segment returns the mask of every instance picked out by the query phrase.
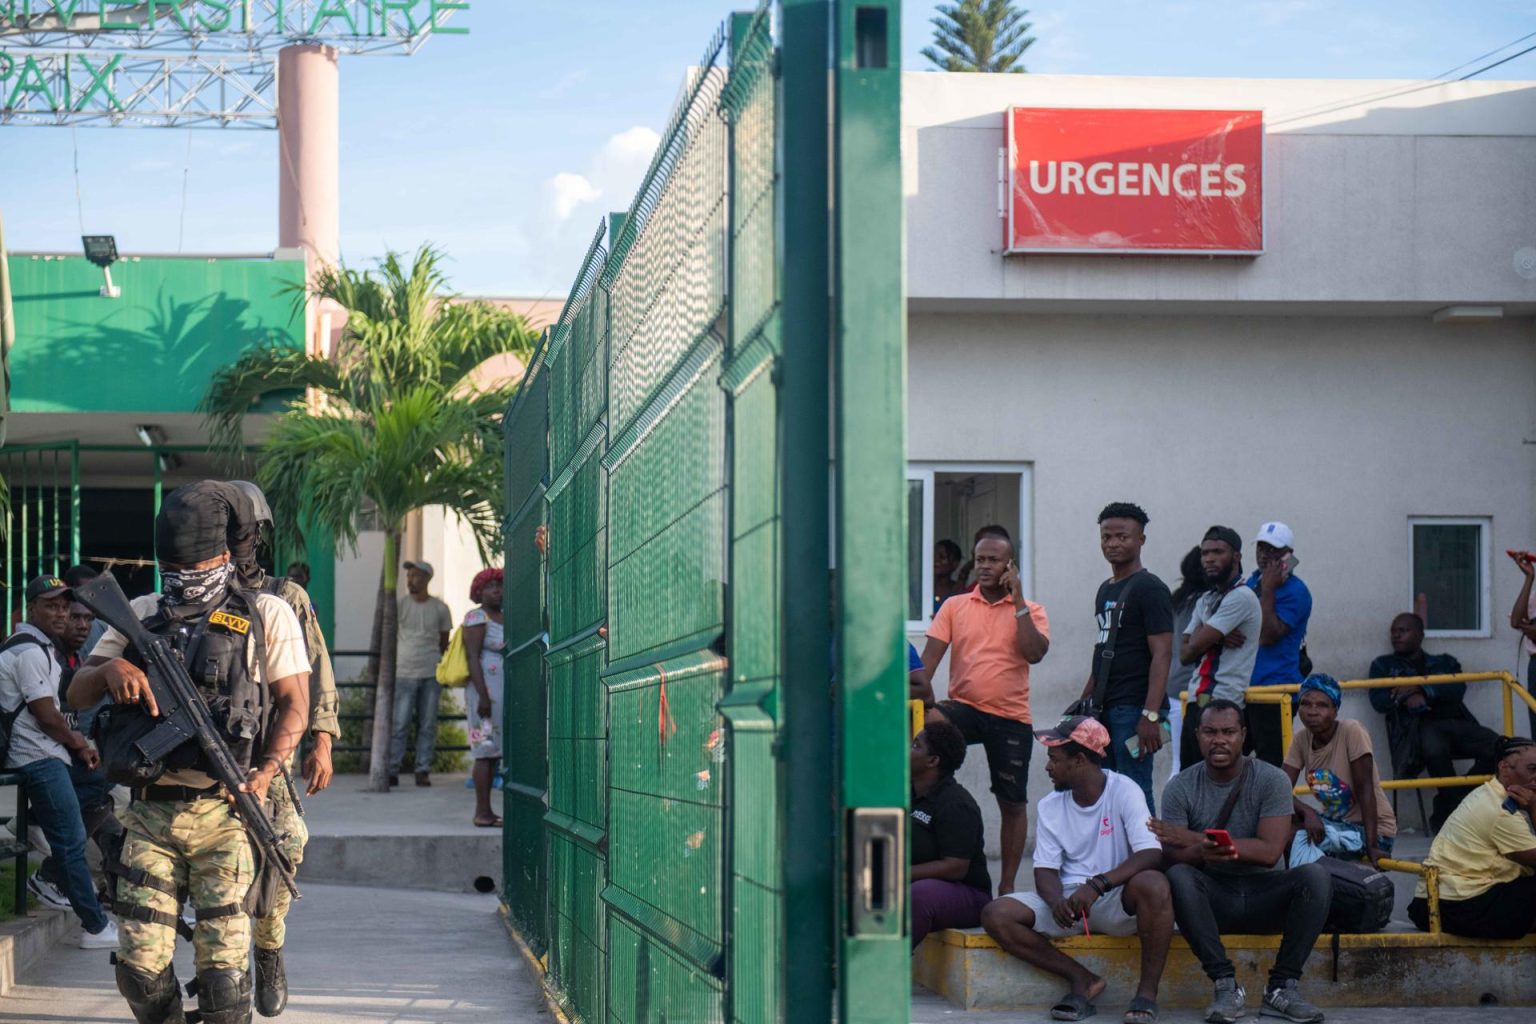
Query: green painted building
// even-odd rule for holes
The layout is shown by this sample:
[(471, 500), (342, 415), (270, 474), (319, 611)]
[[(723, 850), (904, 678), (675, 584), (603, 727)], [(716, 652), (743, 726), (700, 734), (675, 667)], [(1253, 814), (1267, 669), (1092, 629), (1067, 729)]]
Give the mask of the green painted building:
[[(117, 298), (103, 295), (104, 273), (81, 256), (11, 253), (7, 259), (16, 337), (9, 355), (10, 401), (0, 465), (11, 494), (8, 532), (1, 550), (8, 612), (20, 607), (20, 586), (34, 574), (83, 562), (99, 567), (111, 564), (130, 593), (146, 593), (154, 584), (151, 525), (161, 492), (184, 483), (228, 472), (205, 451), (206, 433), (198, 404), (213, 373), (252, 347), (268, 344), (302, 347), (305, 339), (305, 307), (297, 290), (305, 272), (302, 258), (224, 257), (125, 257), (111, 267)], [(333, 586), (333, 559), (328, 549), (310, 558), (317, 604), (328, 610)], [(263, 417), (257, 415), (248, 424), (259, 433)]]

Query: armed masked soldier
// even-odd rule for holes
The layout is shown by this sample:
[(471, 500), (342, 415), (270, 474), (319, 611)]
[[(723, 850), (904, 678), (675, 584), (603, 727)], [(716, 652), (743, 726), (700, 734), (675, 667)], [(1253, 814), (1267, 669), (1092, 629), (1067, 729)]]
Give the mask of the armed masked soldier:
[[(233, 812), (233, 797), (209, 774), (212, 764), (194, 739), (169, 752), (161, 776), (132, 790), (132, 803), (121, 819), (126, 830), (114, 909), (121, 925), (116, 980), (139, 1024), (182, 1024), (185, 1018), (172, 960), (179, 916), (179, 892), (186, 891), (196, 918), (193, 940), (197, 1007), (205, 1024), (247, 1024), (251, 1019), (251, 981), (248, 971), (251, 926), (246, 903), (256, 871), (256, 857), (245, 827)], [(309, 667), (299, 621), (284, 600), (237, 586), (227, 540), (230, 500), (227, 485), (206, 481), (177, 489), (166, 498), (154, 523), (163, 592), (135, 599), (131, 606), (149, 632), (169, 637), (231, 752), (248, 776), (239, 788), (263, 801), (281, 767), (291, 759), (307, 723)], [(98, 718), (98, 741), (107, 751), (110, 731), (134, 720), (133, 707), (160, 716), (140, 655), (115, 628), (104, 635), (70, 685), (67, 697), (74, 708), (90, 707), (108, 692), (113, 702)]]
[[(268, 545), (274, 518), (263, 492), (253, 483), (236, 480), (229, 485), (237, 494), (230, 520), (229, 545), (239, 585), (250, 590), (280, 597), (294, 612), (301, 624), (309, 667), (309, 733), (312, 745), (302, 764), (302, 777), (307, 780), (307, 796), (327, 788), (332, 778), (331, 744), (340, 734), (337, 716), (339, 702), (327, 646), (310, 598), (304, 588), (291, 578), (266, 575), (257, 556)], [(282, 954), (285, 937), (285, 920), (292, 898), (286, 887), (279, 887), (271, 912), (255, 921), (255, 1009), (264, 1016), (278, 1016), (286, 1006), (288, 992)], [(279, 780), (268, 793), (276, 832), (285, 836), (284, 848), (295, 867), (301, 862), (308, 833), (290, 787), (294, 769), (290, 763), (286, 780)]]

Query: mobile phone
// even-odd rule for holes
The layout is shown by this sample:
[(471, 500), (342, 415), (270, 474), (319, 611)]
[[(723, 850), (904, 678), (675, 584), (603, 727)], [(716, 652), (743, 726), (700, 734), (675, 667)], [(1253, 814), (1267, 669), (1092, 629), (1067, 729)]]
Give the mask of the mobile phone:
[(1511, 814), (1519, 814), (1521, 810), (1519, 805), (1512, 796), (1506, 796), (1501, 805), (1502, 809)]
[[(1125, 741), (1125, 745), (1132, 758), (1140, 760), (1141, 752), (1139, 737), (1133, 734)], [(1165, 745), (1171, 741), (1171, 725), (1165, 717), (1159, 723), (1163, 733)]]
[(1223, 829), (1207, 829), (1203, 831), (1206, 838), (1220, 848), (1227, 849), (1235, 848), (1235, 843), (1227, 830)]
[(1299, 559), (1293, 554), (1286, 555), (1284, 566), (1284, 572), (1287, 577), (1291, 576), (1299, 564)]

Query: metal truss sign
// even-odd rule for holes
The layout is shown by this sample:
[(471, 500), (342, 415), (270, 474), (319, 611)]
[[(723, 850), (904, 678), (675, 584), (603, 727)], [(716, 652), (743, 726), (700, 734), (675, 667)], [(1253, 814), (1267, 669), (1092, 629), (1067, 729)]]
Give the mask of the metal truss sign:
[(265, 52), (296, 43), (323, 43), (347, 54), (387, 52), (414, 53), (431, 35), (468, 34), (469, 28), (446, 25), (453, 13), (470, 9), (470, 0), (0, 0), (0, 47), (39, 50), (143, 50)]
[(274, 58), (258, 55), (179, 54), (162, 56), (131, 53), (43, 53), (21, 56), (0, 52), (0, 124), (35, 125), (93, 124), (162, 127), (242, 127), (272, 129), (278, 125)]

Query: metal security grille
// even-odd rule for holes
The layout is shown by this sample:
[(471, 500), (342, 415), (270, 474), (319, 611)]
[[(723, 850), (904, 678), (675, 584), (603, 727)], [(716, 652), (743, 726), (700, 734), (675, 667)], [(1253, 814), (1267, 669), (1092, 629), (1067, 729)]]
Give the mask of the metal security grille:
[(43, 573), (58, 574), (80, 559), (80, 485), (78, 444), (72, 442), (58, 445), (12, 445), (0, 452), (0, 478), (5, 482), (7, 510), (1, 512), (0, 531), (3, 535), (5, 631), (8, 635), (13, 617), (25, 614), (23, 593), (28, 580)]
[[(881, 908), (878, 935), (853, 922), (843, 930), (833, 854), (849, 780), (837, 777), (831, 736), (843, 727), (832, 684), (831, 602), (827, 578), (829, 360), (834, 327), (825, 272), (797, 277), (791, 329), (786, 264), (786, 102), (774, 3), (730, 18), (693, 71), (632, 207), (606, 220), (507, 417), (508, 554), (508, 784), (505, 897), (514, 925), (545, 962), (548, 986), (574, 1019), (591, 1022), (829, 1020), (834, 1012), (832, 963), (881, 997), (835, 1010), (844, 1021), (905, 1017), (907, 944), (899, 896), (863, 894)], [(842, 678), (858, 680), (862, 702), (852, 728), (872, 736), (858, 772), (879, 779), (865, 798), (901, 822), (904, 794), (903, 550), (858, 553), (873, 569), (856, 597), (867, 619), (856, 672), (840, 635)], [(796, 33), (802, 81), (822, 90), (799, 90), (798, 180), (822, 196), (793, 230), (802, 249), (839, 268), (830, 243), (827, 77), (829, 6), (838, 16), (840, 46), (879, 57), (873, 82), (894, 81), (896, 7), (859, 6), (880, 37), (854, 47), (852, 3), (784, 0), (785, 35)], [(858, 424), (837, 426), (840, 460), (880, 479), (869, 492), (895, 499), (858, 514), (877, 536), (902, 537), (900, 258), (886, 238), (889, 259), (853, 290), (882, 302), (875, 389)], [(795, 339), (796, 397), (803, 409), (820, 405), (819, 444), (787, 445), (786, 338)], [(887, 228), (900, 232), (899, 162), (884, 152), (873, 175)], [(867, 104), (882, 139), (895, 139), (900, 90), (893, 84)], [(791, 720), (819, 741), (788, 754)], [(786, 480), (796, 481), (802, 515), (786, 517)], [(791, 923), (821, 921), (813, 942), (797, 942)], [(533, 552), (534, 529), (548, 521), (547, 552)], [(816, 857), (787, 858), (797, 843), (819, 845)], [(838, 356), (855, 364), (871, 355), (854, 344)], [(867, 448), (881, 453), (874, 466), (849, 453)], [(798, 525), (799, 548), (785, 539), (787, 524)], [(791, 618), (816, 628), (791, 637)], [(872, 936), (879, 949), (849, 953)]]

